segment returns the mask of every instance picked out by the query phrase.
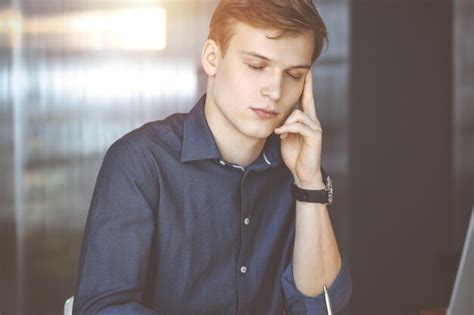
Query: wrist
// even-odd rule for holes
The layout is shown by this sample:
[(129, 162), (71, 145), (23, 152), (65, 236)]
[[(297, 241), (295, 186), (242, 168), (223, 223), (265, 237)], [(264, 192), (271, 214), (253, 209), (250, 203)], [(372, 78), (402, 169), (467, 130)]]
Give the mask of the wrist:
[(296, 176), (294, 176), (294, 181), (297, 186), (302, 189), (309, 190), (320, 190), (325, 189), (326, 186), (325, 186), (322, 175), (320, 172), (319, 174), (318, 174), (311, 178), (311, 180), (304, 181), (300, 179)]

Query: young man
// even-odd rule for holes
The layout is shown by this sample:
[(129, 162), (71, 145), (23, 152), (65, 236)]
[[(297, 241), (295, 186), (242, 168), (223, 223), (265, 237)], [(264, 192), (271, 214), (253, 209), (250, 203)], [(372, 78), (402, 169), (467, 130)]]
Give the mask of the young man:
[(208, 76), (207, 92), (188, 114), (176, 113), (163, 120), (149, 123), (119, 139), (107, 152), (97, 180), (84, 236), (74, 308), (76, 314), (326, 314), (323, 286), (328, 287), (334, 313), (343, 308), (352, 292), (348, 268), (342, 261), (328, 214), (329, 185), (321, 169), (322, 130), (316, 114), (312, 85), (311, 65), (320, 54), (326, 35), (325, 27), (311, 0), (225, 0), (220, 2), (212, 18), (210, 33), (202, 52), (202, 64)]

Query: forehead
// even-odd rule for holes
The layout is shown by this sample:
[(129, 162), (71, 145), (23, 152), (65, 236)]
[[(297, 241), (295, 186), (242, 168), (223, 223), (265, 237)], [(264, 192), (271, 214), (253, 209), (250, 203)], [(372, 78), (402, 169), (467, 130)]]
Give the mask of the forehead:
[(237, 55), (242, 51), (251, 51), (255, 52), (277, 62), (288, 63), (311, 63), (314, 46), (312, 31), (307, 31), (297, 35), (291, 35), (283, 36), (277, 39), (268, 38), (278, 35), (281, 32), (277, 30), (256, 28), (242, 23), (237, 23), (234, 28), (234, 34), (229, 43), (228, 49), (230, 54)]

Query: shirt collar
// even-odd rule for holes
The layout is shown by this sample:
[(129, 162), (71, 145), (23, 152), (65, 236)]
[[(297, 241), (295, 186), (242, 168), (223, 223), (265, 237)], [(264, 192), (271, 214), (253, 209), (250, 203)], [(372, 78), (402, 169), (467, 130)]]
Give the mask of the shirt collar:
[(205, 118), (204, 109), (206, 94), (203, 94), (197, 103), (187, 115), (184, 122), (183, 133), (183, 143), (181, 155), (181, 162), (186, 162), (196, 160), (218, 158), (222, 157), (218, 149), (213, 136)]
[(279, 135), (273, 133), (268, 137), (263, 150), (265, 160), (267, 160), (268, 159), (272, 166), (278, 166), (281, 162), (282, 157), (281, 156), (281, 141)]
[[(212, 159), (223, 159), (218, 149), (211, 131), (206, 120), (204, 112), (204, 106), (206, 98), (206, 94), (203, 94), (196, 104), (187, 115), (184, 121), (183, 132), (183, 142), (181, 156), (181, 162), (185, 162), (197, 160)], [(256, 161), (263, 160), (269, 167), (281, 164), (280, 142), (279, 136), (273, 133), (267, 138), (262, 154)]]

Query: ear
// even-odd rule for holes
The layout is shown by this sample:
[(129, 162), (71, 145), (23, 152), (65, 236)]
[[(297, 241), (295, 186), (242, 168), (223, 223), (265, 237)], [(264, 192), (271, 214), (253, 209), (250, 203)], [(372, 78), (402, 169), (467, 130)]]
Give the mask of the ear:
[(219, 48), (215, 41), (211, 39), (208, 39), (204, 44), (203, 51), (202, 49), (201, 61), (204, 69), (206, 73), (210, 76), (214, 76), (216, 73), (217, 65), (218, 61), (218, 57), (220, 53)]

